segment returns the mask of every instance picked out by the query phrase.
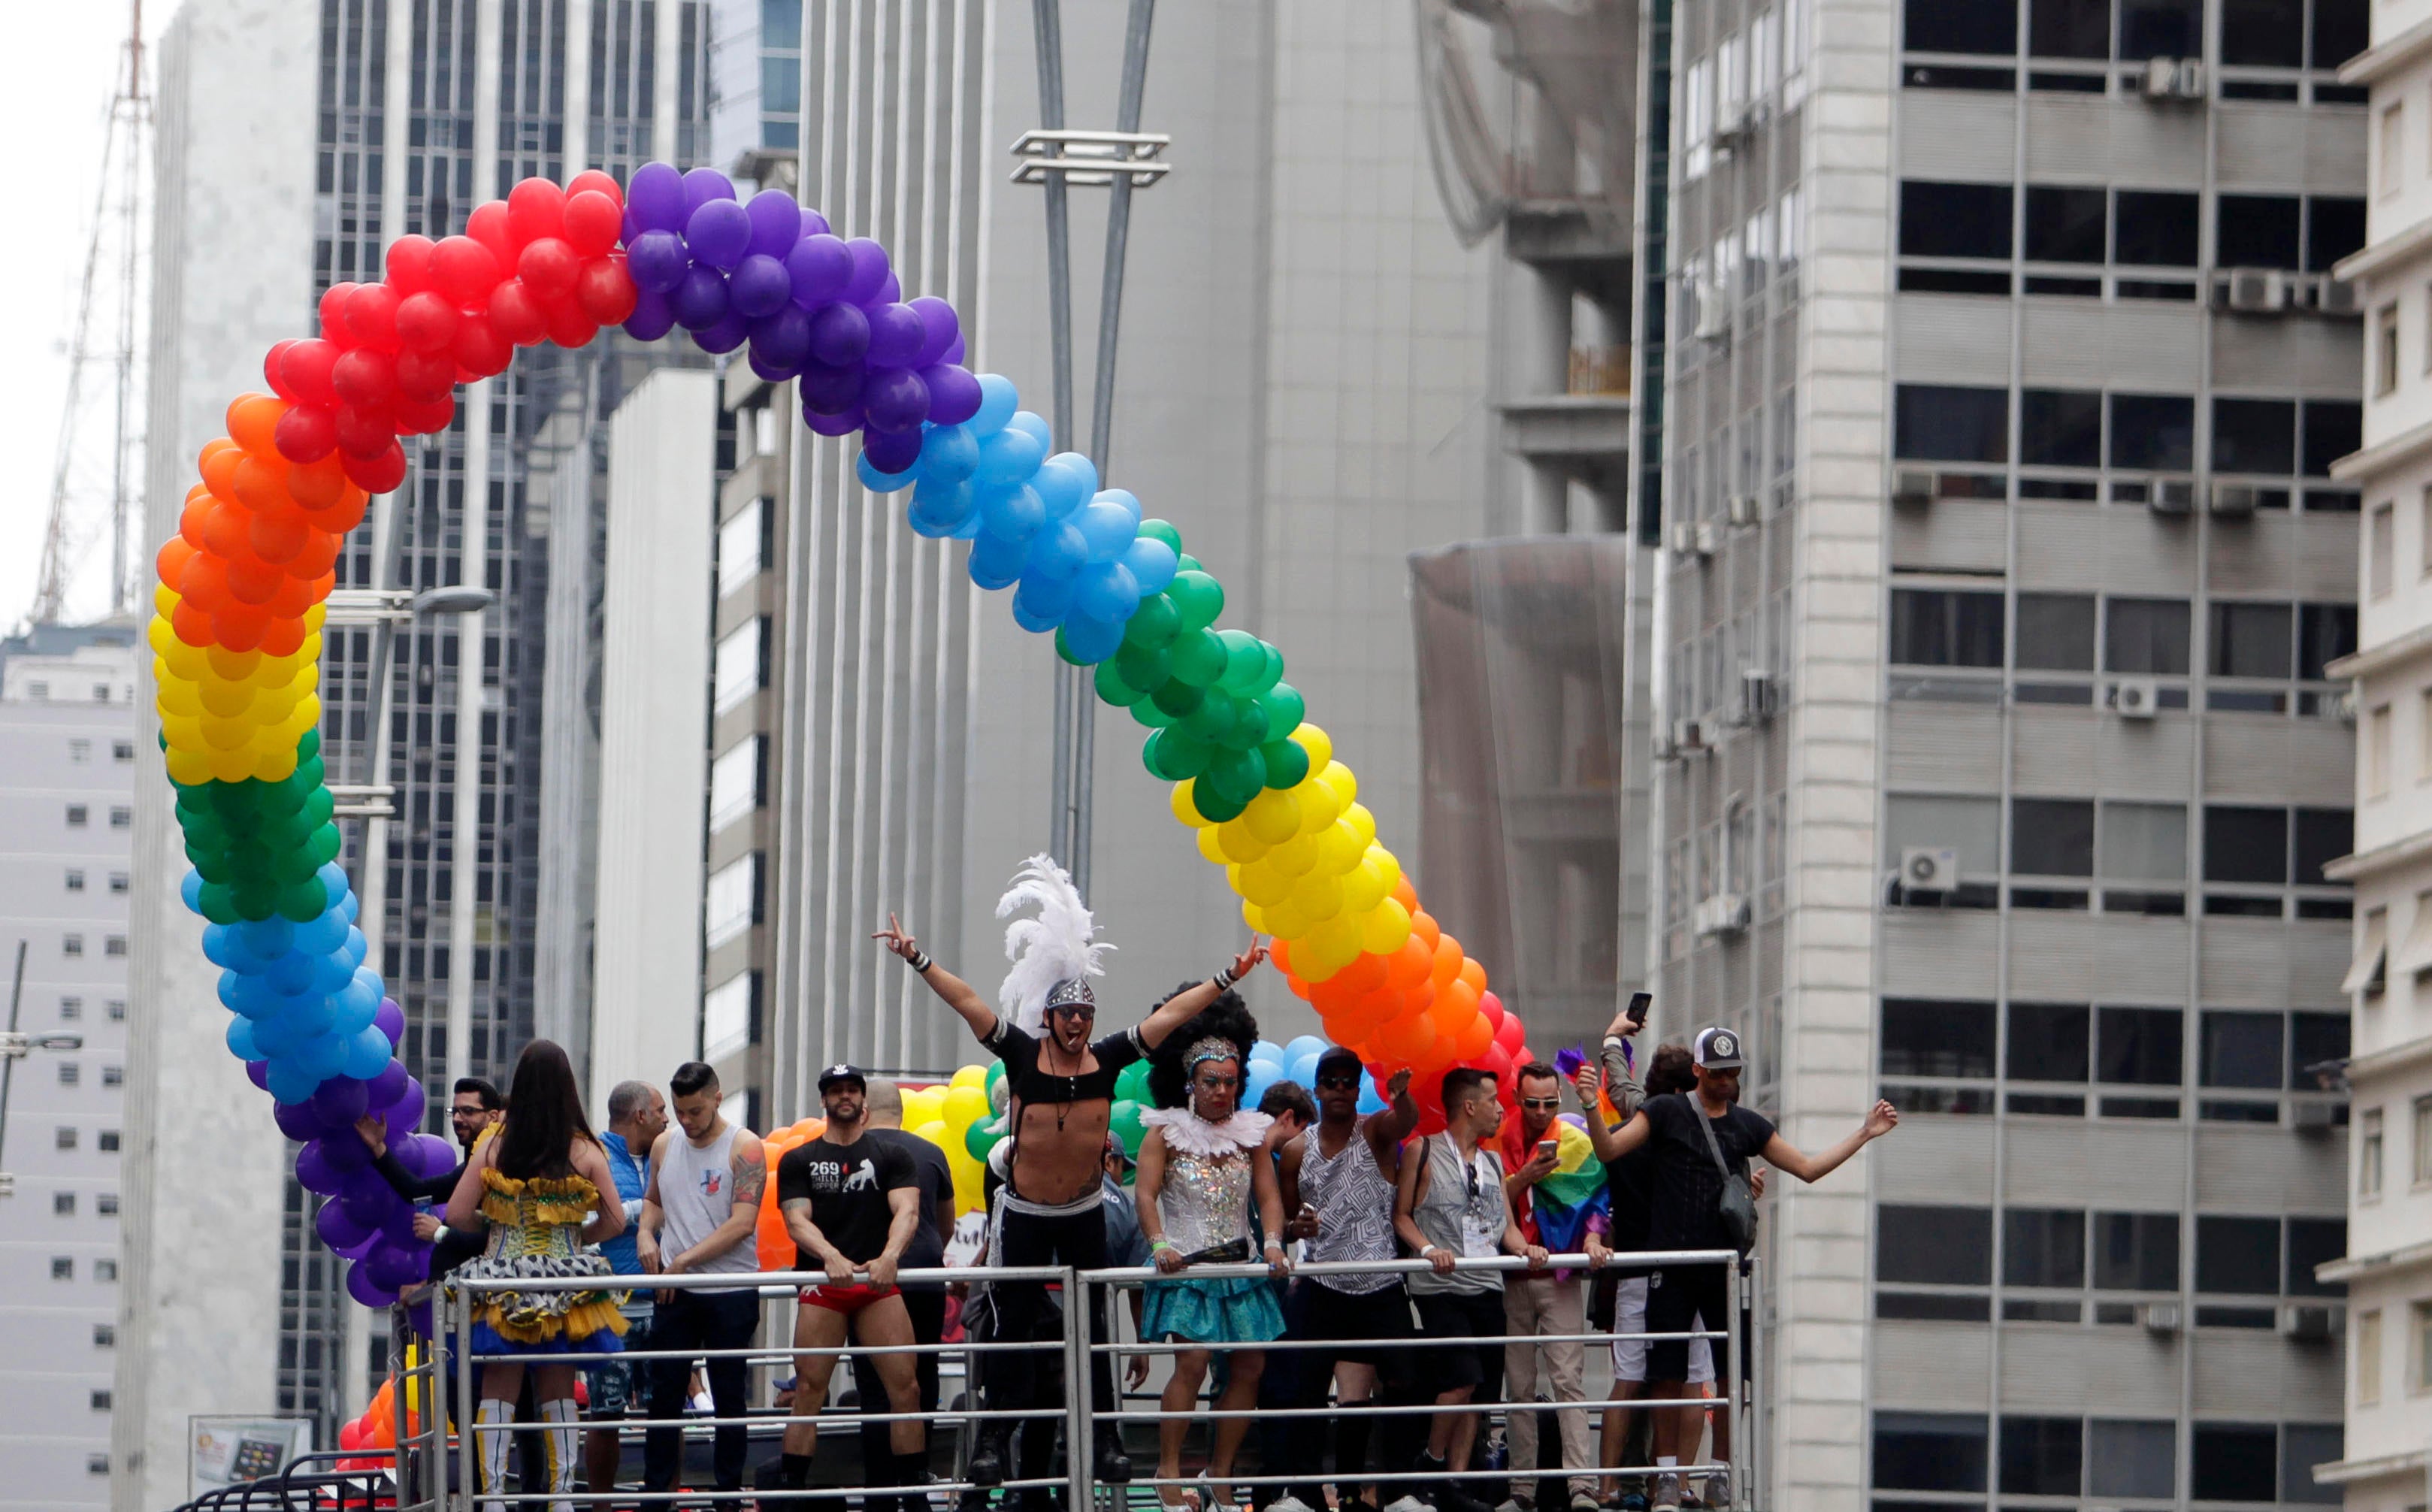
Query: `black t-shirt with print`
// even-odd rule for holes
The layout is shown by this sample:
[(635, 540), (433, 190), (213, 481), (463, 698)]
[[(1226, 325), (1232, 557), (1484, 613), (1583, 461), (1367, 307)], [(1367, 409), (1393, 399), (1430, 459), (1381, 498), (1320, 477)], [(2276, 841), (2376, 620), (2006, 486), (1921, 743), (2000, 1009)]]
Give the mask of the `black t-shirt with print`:
[[(875, 1143), (902, 1151), (915, 1164), (916, 1183), (920, 1189), (919, 1219), (915, 1232), (901, 1259), (903, 1268), (936, 1268), (944, 1266), (944, 1247), (934, 1223), (936, 1208), (939, 1201), (953, 1201), (953, 1176), (944, 1151), (929, 1141), (898, 1129), (870, 1129), (863, 1134), (863, 1143)], [(907, 1285), (906, 1290), (943, 1290), (943, 1282)]]
[[(1648, 1099), (1643, 1107), (1652, 1134), (1647, 1147), (1654, 1155), (1647, 1247), (1654, 1251), (1733, 1249), (1720, 1223), (1718, 1210), (1724, 1176), (1697, 1125), (1703, 1116), (1690, 1093), (1670, 1093)], [(1750, 1159), (1759, 1155), (1776, 1131), (1768, 1119), (1749, 1109), (1735, 1104), (1722, 1117), (1709, 1120), (1725, 1163), (1732, 1172), (1745, 1175)]]
[[(823, 1138), (809, 1140), (784, 1154), (777, 1169), (780, 1205), (799, 1199), (810, 1201), (812, 1221), (838, 1252), (857, 1263), (874, 1259), (884, 1252), (891, 1221), (890, 1192), (920, 1186), (917, 1167), (907, 1151), (864, 1136), (850, 1144), (834, 1144)], [(798, 1268), (823, 1269), (819, 1257), (798, 1252)]]

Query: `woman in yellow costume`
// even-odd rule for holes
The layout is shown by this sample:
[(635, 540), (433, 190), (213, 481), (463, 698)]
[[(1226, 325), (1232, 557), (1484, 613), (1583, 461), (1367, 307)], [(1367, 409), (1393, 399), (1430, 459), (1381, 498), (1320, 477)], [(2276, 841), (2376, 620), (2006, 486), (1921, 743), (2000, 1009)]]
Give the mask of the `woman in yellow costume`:
[[(568, 1058), (553, 1041), (536, 1040), (526, 1046), (515, 1068), (505, 1121), (482, 1136), (448, 1202), (445, 1221), (452, 1228), (471, 1229), (478, 1215), (490, 1225), (486, 1252), (454, 1271), (449, 1287), (459, 1281), (614, 1276), (609, 1261), (585, 1247), (621, 1234), (628, 1223), (602, 1148), (587, 1122)], [(474, 1353), (524, 1356), (535, 1371), (535, 1396), (548, 1430), (551, 1498), (570, 1493), (579, 1431), (574, 1391), (576, 1366), (552, 1357), (621, 1349), (623, 1292), (599, 1288), (478, 1292), (470, 1344)], [(527, 1365), (521, 1360), (495, 1360), (482, 1366), (477, 1424), (481, 1490), (501, 1490), (513, 1415)]]

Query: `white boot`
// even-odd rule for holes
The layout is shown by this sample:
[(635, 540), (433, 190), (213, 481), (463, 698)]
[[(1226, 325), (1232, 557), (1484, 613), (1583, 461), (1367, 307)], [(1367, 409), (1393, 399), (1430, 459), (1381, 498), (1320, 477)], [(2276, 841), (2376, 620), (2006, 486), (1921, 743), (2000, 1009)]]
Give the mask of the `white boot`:
[(502, 1493), (508, 1456), (512, 1441), (514, 1403), (484, 1398), (478, 1404), (475, 1436), (479, 1442), (474, 1457), (478, 1460), (481, 1493), (493, 1495)]
[(547, 1431), (549, 1452), (549, 1512), (574, 1512), (574, 1502), (563, 1498), (570, 1497), (581, 1436), (576, 1403), (570, 1397), (548, 1401), (540, 1404), (541, 1416), (549, 1425)]

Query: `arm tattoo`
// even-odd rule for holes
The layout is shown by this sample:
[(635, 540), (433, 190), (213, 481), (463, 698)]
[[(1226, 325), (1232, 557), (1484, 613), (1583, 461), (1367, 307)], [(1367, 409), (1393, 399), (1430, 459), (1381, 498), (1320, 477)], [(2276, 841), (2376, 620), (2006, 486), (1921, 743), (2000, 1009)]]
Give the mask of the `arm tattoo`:
[(812, 1210), (811, 1199), (804, 1197), (782, 1199), (780, 1205), (781, 1211), (789, 1215), (799, 1213), (806, 1215)]
[(738, 1207), (758, 1207), (762, 1201), (767, 1177), (767, 1168), (764, 1155), (757, 1146), (737, 1153), (735, 1162), (735, 1204)]

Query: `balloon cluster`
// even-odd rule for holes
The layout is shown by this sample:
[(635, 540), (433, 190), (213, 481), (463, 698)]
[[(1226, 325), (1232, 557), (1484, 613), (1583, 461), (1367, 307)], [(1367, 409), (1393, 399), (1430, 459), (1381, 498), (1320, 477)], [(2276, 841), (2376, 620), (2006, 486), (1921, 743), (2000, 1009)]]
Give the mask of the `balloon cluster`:
[[(945, 1154), (952, 1173), (956, 1214), (978, 1212), (982, 1206), (984, 1168), (988, 1141), (973, 1151), (973, 1132), (988, 1119), (991, 1111), (989, 1088), (1002, 1074), (1002, 1065), (961, 1067), (946, 1085), (902, 1088), (904, 1129), (936, 1146)], [(755, 1225), (755, 1254), (763, 1270), (792, 1269), (798, 1256), (778, 1204), (777, 1183), (768, 1182)], [(763, 1144), (768, 1167), (773, 1170), (785, 1152), (821, 1135), (826, 1119), (810, 1117), (764, 1135)]]
[[(349, 1453), (334, 1465), (339, 1471), (386, 1471), (395, 1466), (394, 1454), (364, 1452), (396, 1450), (401, 1426), (408, 1440), (421, 1432), (416, 1381), (407, 1376), (407, 1403), (401, 1407), (397, 1400), (397, 1377), (384, 1380), (362, 1415), (339, 1426), (338, 1448)], [(413, 1357), (420, 1346), (409, 1345), (408, 1369), (418, 1363)]]

